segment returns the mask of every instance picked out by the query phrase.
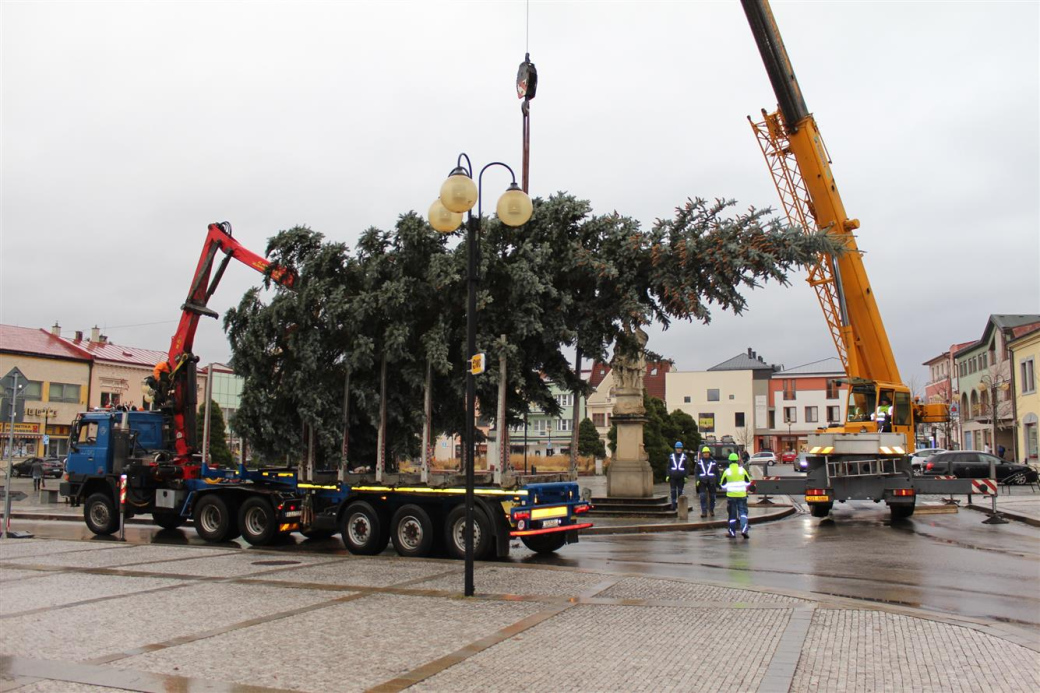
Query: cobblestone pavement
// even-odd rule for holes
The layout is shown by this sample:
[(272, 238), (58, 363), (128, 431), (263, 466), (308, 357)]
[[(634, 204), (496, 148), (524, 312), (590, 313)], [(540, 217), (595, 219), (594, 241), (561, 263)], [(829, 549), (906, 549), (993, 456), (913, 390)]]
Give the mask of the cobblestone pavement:
[(201, 690), (214, 691), (507, 691), (547, 689), (593, 691), (1040, 691), (1040, 636), (1008, 625), (804, 593), (762, 589), (751, 583), (727, 585), (556, 567), (489, 563), (476, 566), (476, 598), (462, 599), (462, 563), (445, 560), (286, 554), (263, 550), (40, 540), (0, 541), (0, 690), (20, 693)]

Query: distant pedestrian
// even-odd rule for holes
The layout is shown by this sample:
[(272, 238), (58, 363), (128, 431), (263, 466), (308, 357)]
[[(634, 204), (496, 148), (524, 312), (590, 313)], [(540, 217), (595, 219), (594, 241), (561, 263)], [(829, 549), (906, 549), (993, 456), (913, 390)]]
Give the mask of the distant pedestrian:
[(686, 477), (688, 477), (687, 458), (683, 450), (683, 443), (680, 441), (675, 443), (675, 452), (669, 456), (667, 473), (670, 485), (670, 492), (671, 510), (677, 510), (678, 497), (683, 494)]
[(31, 474), (33, 481), (33, 487), (34, 491), (38, 491), (41, 489), (43, 482), (43, 461), (39, 458), (35, 458), (31, 465)]
[(1002, 460), (1004, 460), (1004, 458), (1006, 450), (1005, 446), (999, 444), (998, 449), (998, 457)]
[(726, 490), (728, 511), (728, 534), (729, 538), (735, 538), (738, 524), (742, 535), (745, 539), (749, 538), (749, 531), (747, 497), (747, 490), (753, 481), (746, 470), (740, 466), (739, 457), (736, 453), (731, 453), (729, 457), (729, 467), (721, 474), (722, 488)]
[(718, 482), (718, 466), (708, 447), (703, 447), (695, 468), (697, 490), (698, 490), (701, 509), (701, 518), (706, 517), (709, 513), (714, 518), (716, 499), (716, 489)]
[(989, 454), (993, 451), (992, 450), (990, 444), (986, 443), (984, 446), (984, 453)]

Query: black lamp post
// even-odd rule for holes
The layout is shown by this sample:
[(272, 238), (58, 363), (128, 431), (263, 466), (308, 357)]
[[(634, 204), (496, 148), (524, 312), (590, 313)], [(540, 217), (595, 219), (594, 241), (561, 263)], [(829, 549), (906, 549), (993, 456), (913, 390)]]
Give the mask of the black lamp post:
[[(483, 371), (476, 366), (476, 298), (479, 248), (477, 240), (482, 220), (482, 178), (485, 170), (498, 165), (509, 171), (513, 182), (498, 201), (496, 211), (500, 221), (508, 226), (517, 227), (526, 223), (531, 217), (533, 210), (531, 199), (517, 184), (514, 172), (508, 165), (500, 162), (489, 163), (480, 170), (475, 184), (473, 178), (473, 167), (467, 154), (463, 153), (458, 157), (456, 166), (442, 186), (439, 197), (429, 208), (429, 221), (435, 230), (446, 233), (456, 231), (462, 223), (462, 213), (467, 212), (467, 352), (468, 369), (466, 386), (465, 457), (465, 577), (464, 594), (469, 597), (474, 595), (473, 572), (474, 549), (473, 542), (474, 515), (475, 423), (475, 375)], [(479, 211), (475, 218), (471, 211), (475, 203)]]

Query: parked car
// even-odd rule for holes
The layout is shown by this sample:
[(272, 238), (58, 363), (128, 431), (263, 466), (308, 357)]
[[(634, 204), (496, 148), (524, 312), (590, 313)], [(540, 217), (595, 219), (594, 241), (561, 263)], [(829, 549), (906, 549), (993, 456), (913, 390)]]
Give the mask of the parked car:
[(750, 458), (748, 464), (768, 467), (777, 463), (776, 455), (772, 451), (764, 450), (753, 454)]
[(785, 464), (793, 464), (797, 461), (798, 457), (798, 453), (790, 450), (782, 452), (781, 457), (781, 462)]
[(911, 465), (913, 474), (917, 476), (922, 475), (926, 462), (930, 456), (948, 451), (946, 449), (938, 448), (926, 448), (918, 448), (913, 454), (911, 458)]
[(1003, 461), (994, 455), (975, 451), (941, 452), (931, 456), (925, 464), (924, 475), (951, 475), (960, 478), (989, 478), (991, 461), (995, 467), (996, 481), (1004, 483), (1036, 483), (1038, 478), (1037, 470), (1024, 464)]
[(39, 461), (43, 463), (43, 471), (44, 477), (60, 478), (64, 472), (64, 464), (59, 458), (55, 457), (42, 458), (37, 457), (33, 457), (13, 463), (12, 472), (15, 477), (31, 477), (33, 464)]
[(45, 477), (59, 478), (63, 476), (64, 472), (64, 460), (56, 457), (48, 457), (43, 460), (43, 471)]

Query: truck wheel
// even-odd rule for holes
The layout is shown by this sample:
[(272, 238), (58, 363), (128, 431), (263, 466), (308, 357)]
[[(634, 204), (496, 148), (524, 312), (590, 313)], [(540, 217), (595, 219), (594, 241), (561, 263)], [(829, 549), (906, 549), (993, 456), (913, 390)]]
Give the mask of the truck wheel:
[(907, 519), (913, 515), (915, 508), (915, 504), (901, 504), (899, 505), (890, 505), (889, 507), (891, 520)]
[(228, 504), (223, 498), (213, 493), (202, 497), (195, 505), (193, 513), (193, 521), (196, 531), (203, 540), (210, 542), (227, 542), (237, 537), (239, 533), (236, 521)]
[(413, 504), (409, 504), (402, 507), (395, 512), (391, 523), (392, 531), (391, 538), (396, 551), (403, 557), (423, 557), (429, 555), (433, 545), (434, 533), (433, 524), (427, 512), (422, 508)]
[(172, 530), (183, 526), (187, 519), (179, 514), (170, 512), (165, 512), (161, 513), (153, 513), (152, 517), (154, 524), (165, 530)]
[(84, 506), (84, 520), (90, 530), (97, 535), (110, 535), (118, 529), (119, 522), (114, 503), (108, 494), (100, 492), (90, 495)]
[(826, 518), (830, 513), (834, 503), (815, 503), (810, 505), (810, 510), (812, 517), (819, 518)]
[[(450, 511), (447, 517), (445, 525), (445, 542), (450, 557), (465, 560), (465, 539), (466, 513), (464, 504), (459, 504)], [(474, 560), (483, 560), (491, 548), (491, 523), (480, 507), (474, 507), (474, 523), (473, 552)]]
[(385, 549), (389, 540), (389, 531), (379, 514), (370, 504), (364, 501), (354, 501), (345, 509), (341, 523), (341, 534), (344, 545), (351, 553), (359, 555), (377, 555)]
[(522, 535), (521, 540), (527, 548), (537, 553), (545, 554), (554, 552), (566, 545), (566, 537), (564, 532), (557, 532), (548, 534), (523, 536)]
[(253, 496), (242, 502), (238, 515), (238, 525), (246, 542), (254, 546), (263, 546), (269, 544), (278, 533), (278, 523), (273, 508), (267, 499), (259, 496)]

